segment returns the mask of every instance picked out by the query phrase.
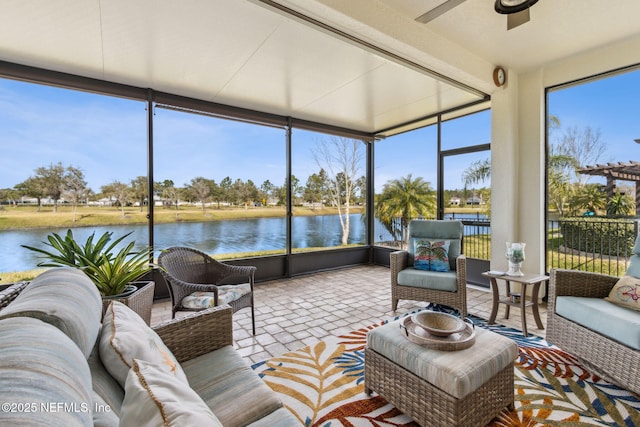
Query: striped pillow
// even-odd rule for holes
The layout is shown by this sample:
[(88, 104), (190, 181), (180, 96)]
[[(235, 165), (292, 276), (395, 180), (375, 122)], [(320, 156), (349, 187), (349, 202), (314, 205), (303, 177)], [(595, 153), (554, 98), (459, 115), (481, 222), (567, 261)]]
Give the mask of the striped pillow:
[(166, 365), (147, 362), (142, 360), (134, 359), (132, 368), (128, 374), (125, 386), (125, 394), (120, 421), (121, 425), (141, 427), (170, 426), (209, 426), (213, 427), (222, 426), (220, 422), (198, 394), (186, 384), (176, 378), (174, 374), (167, 369)]

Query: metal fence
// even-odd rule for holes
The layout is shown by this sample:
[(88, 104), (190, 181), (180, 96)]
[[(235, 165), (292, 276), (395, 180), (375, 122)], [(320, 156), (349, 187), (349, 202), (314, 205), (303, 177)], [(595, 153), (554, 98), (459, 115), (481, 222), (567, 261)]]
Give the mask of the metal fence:
[[(634, 243), (639, 232), (640, 219), (575, 218), (573, 219), (550, 220), (548, 224), (547, 255), (547, 271), (556, 268), (579, 270), (621, 276), (627, 270)], [(482, 213), (447, 213), (444, 219), (461, 220), (464, 226), (464, 252), (467, 258), (487, 261), (491, 259), (491, 221)], [(405, 249), (405, 244), (401, 241), (393, 241), (393, 247)], [(391, 246), (388, 241), (384, 246)]]
[(549, 221), (547, 269), (558, 268), (596, 272), (617, 276), (621, 276), (627, 270), (634, 243), (638, 234), (639, 224), (638, 220), (612, 219), (579, 219), (565, 219)]
[[(490, 222), (484, 214), (478, 213), (458, 213), (452, 212), (445, 215), (444, 219), (449, 220), (461, 220), (464, 226), (464, 235), (463, 248), (465, 255), (469, 258), (475, 258), (485, 260), (491, 260), (491, 229)], [(392, 240), (380, 241), (376, 242), (377, 245), (391, 247), (399, 249), (406, 249), (406, 242), (397, 238)], [(397, 229), (396, 236), (400, 236), (404, 225), (398, 217), (393, 224), (394, 231)]]

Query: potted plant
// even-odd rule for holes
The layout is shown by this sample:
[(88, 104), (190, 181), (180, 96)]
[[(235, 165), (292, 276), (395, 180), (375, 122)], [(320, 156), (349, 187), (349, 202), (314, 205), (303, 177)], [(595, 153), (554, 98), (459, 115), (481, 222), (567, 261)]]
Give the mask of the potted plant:
[(81, 269), (94, 283), (102, 296), (104, 312), (112, 300), (117, 300), (129, 306), (149, 323), (153, 300), (154, 282), (136, 282), (143, 276), (154, 268), (149, 261), (152, 251), (148, 246), (140, 250), (134, 250), (135, 240), (118, 250), (117, 246), (132, 233), (130, 232), (112, 241), (112, 232), (106, 232), (96, 240), (93, 232), (82, 245), (77, 242), (70, 228), (64, 237), (52, 232), (44, 244), (50, 247), (52, 251), (26, 245), (21, 245), (25, 248), (40, 253), (47, 260), (37, 264), (42, 267), (52, 267), (69, 266)]

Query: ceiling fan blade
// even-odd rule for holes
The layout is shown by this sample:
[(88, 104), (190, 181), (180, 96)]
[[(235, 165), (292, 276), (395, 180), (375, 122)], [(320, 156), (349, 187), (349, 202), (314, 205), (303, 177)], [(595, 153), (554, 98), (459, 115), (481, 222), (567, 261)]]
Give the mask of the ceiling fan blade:
[(467, 0), (445, 0), (444, 2), (422, 15), (416, 18), (415, 21), (422, 23), (427, 23), (452, 9)]
[(507, 30), (510, 30), (527, 22), (530, 20), (530, 13), (528, 8), (517, 13), (507, 14)]

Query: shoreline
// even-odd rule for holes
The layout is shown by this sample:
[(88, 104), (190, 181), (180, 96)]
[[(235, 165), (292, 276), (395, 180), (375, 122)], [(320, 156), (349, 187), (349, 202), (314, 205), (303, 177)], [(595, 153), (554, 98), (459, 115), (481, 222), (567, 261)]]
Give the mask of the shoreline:
[[(140, 211), (139, 207), (126, 207), (123, 216), (122, 210), (111, 207), (92, 207), (82, 206), (77, 208), (75, 221), (72, 207), (64, 205), (58, 207), (58, 212), (53, 212), (52, 206), (45, 206), (38, 211), (35, 206), (0, 206), (0, 232), (22, 230), (56, 228), (81, 228), (99, 226), (148, 225), (147, 210)], [(286, 210), (283, 206), (255, 207), (210, 207), (203, 212), (200, 207), (179, 208), (176, 219), (176, 210), (161, 207), (154, 209), (154, 224), (206, 222), (221, 220), (237, 220), (286, 217)], [(311, 216), (334, 215), (339, 214), (337, 208), (327, 207), (315, 208), (296, 206), (293, 210), (293, 216)], [(458, 208), (456, 209), (445, 209), (447, 213), (453, 212), (463, 214), (471, 214), (482, 213), (482, 209), (474, 208)], [(364, 206), (350, 207), (350, 214), (362, 214), (366, 211)]]
[[(111, 207), (79, 207), (76, 212), (76, 218), (74, 222), (72, 208), (68, 206), (58, 207), (58, 212), (53, 212), (52, 207), (48, 206), (38, 211), (36, 207), (30, 206), (11, 206), (0, 210), (0, 232), (22, 230), (56, 228), (80, 228), (102, 226), (144, 225), (148, 223), (147, 211), (140, 211), (138, 207), (125, 208), (123, 217), (122, 210)], [(263, 218), (274, 218), (285, 217), (286, 213), (283, 207), (240, 207), (208, 208), (203, 212), (201, 208), (196, 207), (178, 210), (176, 219), (176, 211), (163, 208), (154, 210), (154, 224), (206, 222), (221, 220), (239, 220)], [(338, 213), (337, 208), (313, 208), (295, 207), (293, 211), (295, 216), (311, 216), (334, 215)], [(364, 212), (364, 207), (352, 207), (349, 214), (360, 214)]]

